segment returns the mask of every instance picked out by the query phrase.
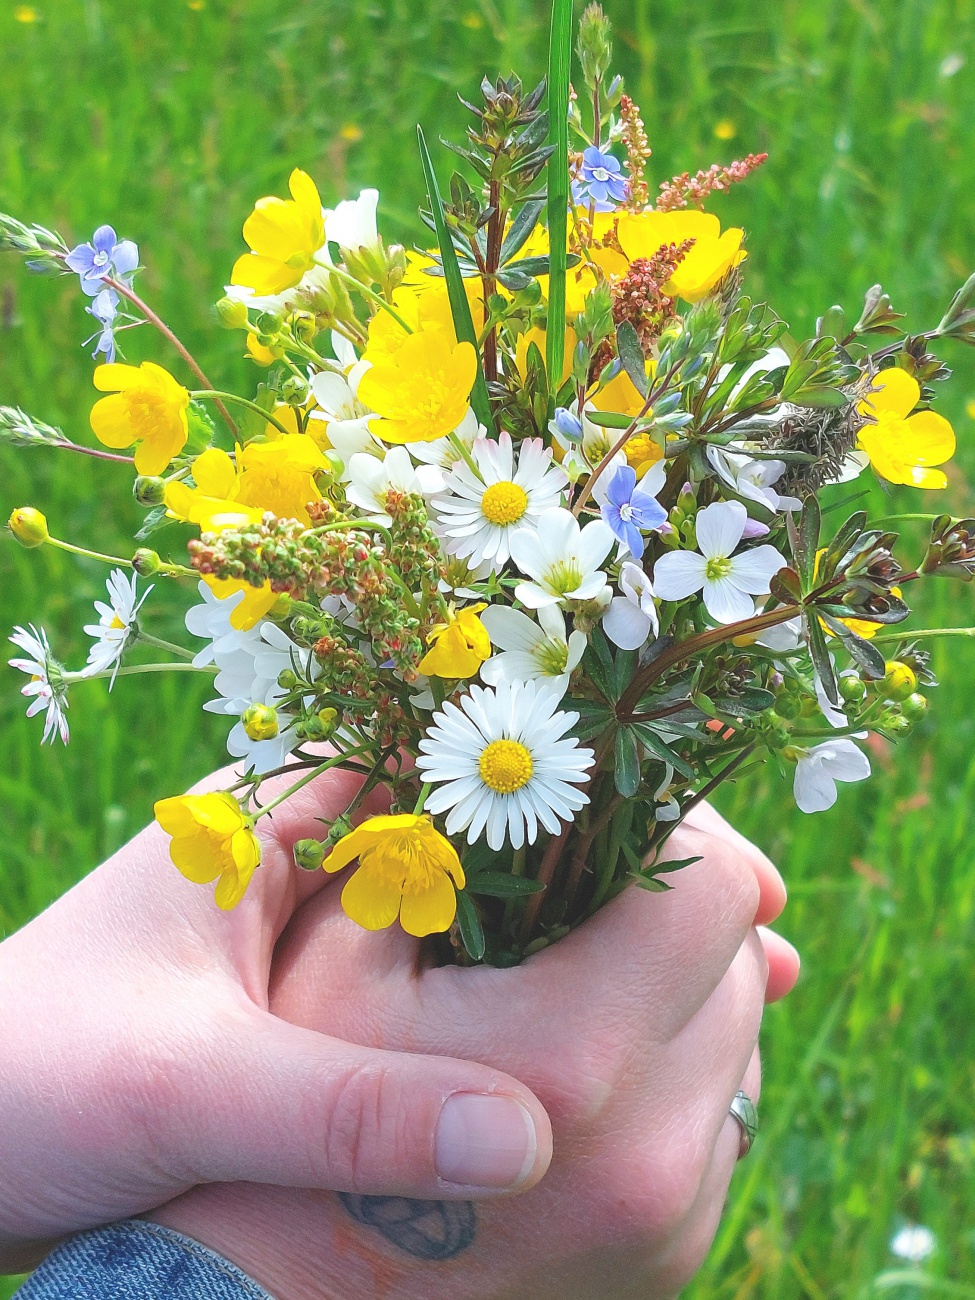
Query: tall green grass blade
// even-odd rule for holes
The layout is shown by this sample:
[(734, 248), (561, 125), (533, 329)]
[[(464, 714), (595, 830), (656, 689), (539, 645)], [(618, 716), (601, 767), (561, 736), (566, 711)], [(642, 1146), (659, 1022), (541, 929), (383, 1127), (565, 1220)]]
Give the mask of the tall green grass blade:
[[(442, 264), (457, 340), (470, 342), (478, 352), (478, 339), (457, 258), (446, 219), (438, 184), (422, 128), (417, 126), (417, 135), (424, 177), (436, 229)], [(471, 404), (480, 423), (485, 426), (490, 435), (497, 436), (483, 371), (479, 359), (474, 387), (471, 396)]]
[(569, 193), (568, 150), (568, 122), (572, 19), (572, 0), (553, 0), (548, 69), (548, 100), (550, 119), (550, 142), (555, 148), (547, 164), (548, 188), (548, 220), (550, 251), (550, 270), (546, 357), (551, 391), (557, 391), (562, 375), (565, 342), (567, 221)]

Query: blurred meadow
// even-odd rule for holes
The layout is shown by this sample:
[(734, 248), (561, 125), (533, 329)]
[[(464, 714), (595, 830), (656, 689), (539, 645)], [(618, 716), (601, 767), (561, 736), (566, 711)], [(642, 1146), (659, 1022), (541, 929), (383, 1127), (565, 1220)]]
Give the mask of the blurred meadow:
[[(942, 681), (925, 722), (901, 747), (874, 750), (875, 780), (845, 789), (832, 812), (804, 818), (772, 768), (723, 794), (721, 807), (783, 866), (792, 898), (780, 928), (802, 951), (806, 968), (795, 994), (766, 1017), (762, 1136), (737, 1173), (724, 1223), (689, 1300), (866, 1300), (870, 1297), (975, 1297), (975, 775), (975, 642), (960, 638), (927, 643)], [(465, 121), (455, 93), (473, 96), (482, 72), (541, 76), (548, 17), (544, 0), (38, 0), (37, 6), (3, 2), (0, 6), (0, 209), (81, 239), (106, 220), (139, 244), (146, 269), (139, 286), (222, 387), (256, 384), (258, 373), (208, 314), (242, 245), (239, 226), (258, 195), (284, 192), (293, 165), (311, 171), (328, 203), (377, 184), (383, 232), (408, 243), (420, 238), (414, 124), (457, 138)], [(618, 66), (644, 113), (654, 150), (653, 181), (762, 149), (771, 161), (743, 187), (711, 204), (724, 223), (747, 227), (749, 291), (770, 300), (803, 337), (834, 301), (856, 312), (865, 289), (879, 280), (918, 330), (936, 323), (951, 293), (975, 266), (975, 7), (970, 0), (605, 0), (616, 27)], [(207, 684), (162, 676), (120, 681), (110, 702), (102, 682), (73, 692), (71, 747), (40, 750), (40, 721), (24, 719), (19, 674), (0, 667), (0, 936), (23, 924), (150, 819), (153, 799), (179, 791), (222, 760), (225, 723), (199, 711)], [(79, 342), (92, 331), (75, 279), (31, 278), (12, 256), (0, 262), (0, 403), (19, 405), (87, 442), (92, 363)], [(44, 509), (58, 534), (124, 554), (139, 516), (124, 468), (54, 451), (0, 451), (0, 518), (26, 502)], [(69, 666), (84, 662), (82, 625), (107, 573), (52, 550), (28, 553), (0, 535), (0, 629), (41, 622)], [(895, 488), (887, 510), (975, 512), (975, 358), (958, 347), (947, 359), (956, 373), (939, 405), (960, 436), (949, 487), (938, 502)], [(971, 588), (932, 583), (918, 625), (975, 624)], [(191, 593), (158, 589), (146, 612), (157, 635), (174, 635)], [(907, 1223), (926, 1225), (938, 1244), (918, 1265), (891, 1253), (892, 1236)], [(156, 359), (181, 371), (147, 326), (123, 337), (129, 360)]]

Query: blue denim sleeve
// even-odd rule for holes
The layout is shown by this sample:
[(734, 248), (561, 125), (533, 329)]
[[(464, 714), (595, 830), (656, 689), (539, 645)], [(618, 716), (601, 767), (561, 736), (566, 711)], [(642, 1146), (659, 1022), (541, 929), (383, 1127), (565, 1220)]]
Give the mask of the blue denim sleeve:
[(128, 1220), (80, 1234), (55, 1249), (17, 1292), (14, 1300), (274, 1300), (270, 1294), (230, 1262), (190, 1238), (159, 1225), (138, 1220)]

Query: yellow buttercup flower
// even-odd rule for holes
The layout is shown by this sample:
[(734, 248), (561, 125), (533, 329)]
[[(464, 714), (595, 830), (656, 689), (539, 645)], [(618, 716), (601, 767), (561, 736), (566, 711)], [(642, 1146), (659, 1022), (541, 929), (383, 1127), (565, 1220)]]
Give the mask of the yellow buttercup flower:
[(158, 801), (154, 808), (156, 822), (172, 837), (169, 856), (186, 879), (203, 884), (216, 880), (215, 901), (220, 908), (230, 910), (240, 901), (261, 858), (260, 843), (253, 829), (253, 820), (244, 813), (236, 799), (226, 792), (174, 797)]
[(465, 416), (477, 369), (477, 353), (469, 342), (455, 343), (444, 329), (430, 328), (411, 334), (393, 354), (376, 362), (362, 377), (357, 392), (358, 399), (382, 417), (371, 425), (374, 434), (388, 443), (404, 443), (436, 440), (457, 428)]
[(431, 647), (418, 666), (419, 672), (425, 675), (453, 679), (466, 679), (474, 676), (491, 654), (491, 642), (487, 631), (477, 615), (488, 606), (482, 602), (452, 615), (448, 622), (434, 627), (429, 636)]
[(278, 593), (274, 592), (269, 581), (256, 588), (244, 580), (232, 579), (219, 579), (205, 574), (203, 580), (218, 599), (226, 599), (243, 590), (244, 596), (231, 613), (229, 622), (234, 629), (244, 631), (249, 630), (262, 621), (278, 599)]
[[(625, 257), (612, 249), (598, 250), (593, 256), (607, 273), (617, 277), (623, 275), (633, 260), (651, 258), (664, 245), (681, 243), (692, 238), (694, 243), (663, 288), (666, 293), (693, 304), (703, 298), (747, 255), (741, 247), (744, 233), (739, 227), (721, 232), (719, 219), (713, 214), (691, 209), (669, 212), (648, 211), (636, 214), (624, 213), (618, 220), (617, 236)], [(612, 214), (600, 215), (596, 218), (596, 234), (600, 235), (611, 228), (607, 218)]]
[(404, 930), (417, 938), (450, 929), (456, 914), (456, 889), (465, 888), (465, 875), (454, 846), (435, 829), (428, 815), (403, 814), (372, 817), (340, 840), (322, 865), (327, 872), (338, 872), (358, 857), (360, 865), (343, 889), (341, 903), (347, 915), (365, 929), (374, 930), (386, 928), (399, 919)]
[(314, 475), (329, 466), (326, 458), (314, 440), (303, 434), (278, 435), (272, 442), (252, 442), (238, 450), (237, 463), (240, 474), (237, 497), (242, 504), (270, 512), (280, 518), (293, 518), (306, 525), (310, 523), (307, 505), (322, 499)]
[(293, 200), (285, 200), (272, 196), (259, 199), (243, 227), (243, 238), (252, 251), (241, 256), (234, 265), (231, 279), (233, 284), (252, 288), (259, 295), (275, 295), (297, 285), (314, 264), (316, 255), (325, 243), (321, 198), (314, 182), (303, 170), (294, 169), (288, 183)]
[(188, 437), (187, 409), (190, 400), (188, 392), (162, 367), (147, 361), (137, 367), (120, 363), (103, 364), (96, 368), (93, 378), (94, 386), (100, 391), (112, 394), (97, 401), (90, 414), (91, 426), (98, 440), (110, 448), (121, 449), (137, 444), (134, 459), (136, 471), (142, 475), (153, 476), (161, 474), (184, 446)]
[[(401, 284), (394, 292), (392, 305), (398, 315), (414, 333), (428, 329), (440, 328), (452, 343), (456, 343), (456, 332), (445, 282), (442, 277), (421, 276), (422, 283)], [(397, 353), (410, 335), (390, 312), (380, 309), (369, 323), (367, 344), (362, 358), (377, 364)], [(480, 280), (464, 280), (465, 291), (475, 326), (483, 320), (483, 297)]]
[(920, 400), (920, 388), (916, 380), (904, 370), (895, 367), (880, 371), (873, 380), (876, 391), (859, 403), (858, 410), (877, 421), (862, 427), (857, 446), (866, 454), (877, 473), (889, 482), (929, 489), (944, 488), (948, 482), (943, 471), (930, 468), (948, 461), (955, 452), (956, 442), (952, 426), (945, 418), (930, 410), (910, 414)]
[(263, 512), (260, 508), (243, 506), (238, 500), (240, 478), (232, 458), (220, 448), (209, 448), (196, 458), (193, 465), (194, 489), (181, 480), (167, 483), (163, 497), (170, 516), (198, 525), (203, 532), (217, 532), (244, 524), (260, 522)]

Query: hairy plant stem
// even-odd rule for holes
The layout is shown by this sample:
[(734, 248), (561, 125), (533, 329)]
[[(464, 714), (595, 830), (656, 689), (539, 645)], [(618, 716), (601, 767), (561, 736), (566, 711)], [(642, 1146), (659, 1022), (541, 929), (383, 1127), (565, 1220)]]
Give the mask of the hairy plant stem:
[[(484, 321), (486, 326), (490, 319), (489, 299), (496, 291), (496, 276), (500, 263), (500, 254), (506, 213), (500, 208), (500, 184), (495, 180), (491, 180), (489, 190), (489, 205), (493, 210), (488, 225), (482, 280)], [(498, 379), (497, 332), (496, 326), (492, 326), (485, 337), (483, 347), (483, 364), (485, 380), (490, 383)]]

